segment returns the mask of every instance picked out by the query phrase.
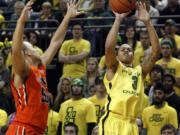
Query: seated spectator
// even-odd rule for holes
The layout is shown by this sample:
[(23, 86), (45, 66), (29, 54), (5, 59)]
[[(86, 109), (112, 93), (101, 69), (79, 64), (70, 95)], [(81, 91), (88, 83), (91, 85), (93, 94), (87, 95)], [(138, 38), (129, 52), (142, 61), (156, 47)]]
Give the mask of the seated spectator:
[(163, 76), (162, 81), (163, 87), (165, 91), (166, 97), (166, 99), (164, 99), (168, 102), (168, 106), (169, 105), (175, 109), (176, 109), (178, 116), (178, 120), (180, 124), (180, 97), (174, 92), (174, 88), (173, 87), (175, 83), (175, 78), (171, 75), (167, 74)]
[[(90, 32), (89, 39), (91, 43), (91, 51), (90, 56), (95, 56), (95, 57), (104, 55), (104, 46), (106, 37), (109, 29), (107, 28), (94, 28), (96, 29), (91, 29)], [(112, 17), (112, 15), (109, 11), (105, 10), (105, 0), (92, 0), (94, 5), (94, 6), (93, 10), (86, 15), (86, 17), (91, 18), (97, 18), (108, 17)], [(105, 25), (111, 25), (113, 23), (112, 20), (106, 20), (98, 21), (100, 20), (95, 21), (95, 20), (93, 21), (89, 21), (88, 20), (87, 25), (91, 26)]]
[[(165, 93), (163, 89), (163, 86), (159, 83), (154, 87), (153, 102), (154, 105), (153, 105), (144, 109), (142, 114), (143, 126), (144, 129), (143, 130), (144, 135), (160, 135), (160, 131), (162, 126), (166, 124), (172, 124), (177, 130), (178, 126), (178, 123), (177, 114), (176, 110), (168, 105), (165, 101)], [(167, 113), (164, 113), (165, 112)]]
[[(160, 16), (167, 15), (179, 15), (180, 11), (180, 3), (179, 5), (178, 0), (168, 0), (168, 3), (166, 7), (160, 12)], [(165, 22), (167, 18), (160, 18), (158, 21), (159, 24), (164, 24), (164, 22)], [(176, 23), (180, 23), (180, 19), (178, 18), (171, 18), (171, 17), (168, 19), (173, 19)]]
[(171, 124), (168, 124), (164, 125), (161, 129), (161, 135), (177, 135), (177, 129)]
[[(151, 5), (151, 0), (142, 0), (143, 4), (144, 2), (146, 6), (146, 9), (148, 12), (151, 18), (152, 17), (158, 17), (159, 15), (159, 11), (155, 8), (152, 6)], [(146, 27), (145, 26), (144, 23), (138, 20), (137, 19), (136, 24), (137, 27), (141, 27), (143, 26)], [(158, 20), (156, 19), (151, 19), (151, 21), (153, 25), (157, 23)], [(137, 15), (138, 14), (137, 9), (135, 15)], [(141, 28), (140, 28), (137, 30), (141, 30), (141, 29)], [(142, 29), (143, 29), (147, 29), (146, 28), (142, 28)]]
[(62, 78), (67, 77), (76, 78), (80, 78), (84, 76), (85, 76), (86, 70), (87, 57), (88, 57), (90, 50), (90, 43), (89, 41), (82, 38), (83, 34), (84, 26), (79, 23), (74, 23), (72, 27), (72, 32), (73, 38), (69, 40), (64, 41), (60, 50), (58, 58), (59, 62), (60, 62), (64, 63), (63, 67), (63, 71)]
[(75, 123), (69, 122), (68, 124), (64, 125), (64, 135), (78, 135), (79, 131), (78, 127)]
[(57, 96), (54, 102), (54, 104), (53, 109), (58, 112), (60, 108), (60, 105), (65, 101), (71, 98), (70, 90), (71, 80), (70, 78), (61, 78), (58, 85), (57, 90)]
[[(94, 84), (95, 82), (96, 77), (99, 75), (98, 72), (98, 62), (96, 58), (90, 57), (89, 59), (88, 57), (86, 69), (86, 74), (83, 78), (83, 79), (86, 83), (87, 91), (89, 88), (89, 86)], [(90, 96), (88, 94), (89, 92), (88, 91), (84, 93), (88, 95), (84, 95), (86, 96)]]
[(161, 65), (164, 70), (166, 74), (170, 74), (174, 76), (176, 80), (175, 86), (177, 87), (174, 88), (177, 95), (180, 96), (180, 89), (179, 91), (180, 85), (180, 70), (179, 72), (180, 68), (179, 69), (180, 65), (180, 60), (176, 58), (172, 57), (172, 53), (173, 43), (169, 40), (163, 40), (163, 42), (162, 40), (160, 44), (161, 46), (161, 50), (162, 58), (155, 63), (159, 65)]

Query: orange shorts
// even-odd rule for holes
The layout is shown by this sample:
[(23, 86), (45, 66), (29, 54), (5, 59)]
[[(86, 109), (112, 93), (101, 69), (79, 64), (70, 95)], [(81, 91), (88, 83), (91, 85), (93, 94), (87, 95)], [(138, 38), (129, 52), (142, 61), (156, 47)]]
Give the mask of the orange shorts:
[(42, 135), (42, 131), (40, 132), (32, 127), (30, 126), (29, 126), (22, 124), (14, 123), (16, 124), (12, 123), (9, 127), (6, 133), (6, 135)]

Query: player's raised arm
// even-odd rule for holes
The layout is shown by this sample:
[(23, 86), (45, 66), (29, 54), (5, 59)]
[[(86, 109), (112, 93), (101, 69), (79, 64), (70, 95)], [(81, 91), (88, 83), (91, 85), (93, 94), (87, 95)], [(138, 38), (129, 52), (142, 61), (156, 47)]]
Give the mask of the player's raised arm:
[(117, 35), (119, 31), (120, 25), (123, 20), (128, 14), (129, 13), (125, 13), (119, 14), (114, 12), (115, 16), (115, 20), (113, 25), (107, 37), (105, 45), (105, 54), (106, 60), (107, 72), (108, 70), (107, 75), (107, 79), (110, 80), (112, 79), (113, 75), (115, 72), (117, 68), (118, 64), (118, 62), (116, 58), (115, 46), (117, 45)]
[(148, 12), (147, 12), (145, 4), (142, 4), (141, 2), (137, 4), (138, 16), (136, 17), (135, 18), (143, 22), (145, 25), (149, 34), (150, 41), (152, 46), (152, 51), (149, 51), (149, 52), (143, 61), (142, 66), (142, 70), (144, 78), (145, 78), (145, 77), (150, 71), (154, 65), (159, 55), (160, 51), (160, 47), (158, 37), (156, 32), (151, 22), (150, 23), (150, 18)]
[(77, 12), (77, 8), (79, 4), (79, 0), (78, 2), (75, 0), (70, 0), (69, 4), (68, 2), (67, 5), (68, 9), (66, 14), (62, 22), (56, 31), (54, 35), (51, 40), (50, 44), (48, 48), (43, 55), (42, 61), (45, 67), (46, 66), (52, 61), (52, 60), (58, 50), (61, 46), (67, 31), (68, 25), (70, 21), (70, 19), (74, 18), (79, 15), (85, 13), (83, 12)]
[(34, 1), (35, 0), (30, 0), (26, 5), (23, 10), (20, 17), (17, 21), (17, 22), (14, 34), (13, 33), (12, 48), (12, 65), (14, 69), (14, 73), (17, 74), (22, 77), (22, 78), (27, 76), (29, 72), (29, 67), (24, 58), (24, 55), (22, 50), (24, 27), (26, 22), (29, 18), (31, 7)]

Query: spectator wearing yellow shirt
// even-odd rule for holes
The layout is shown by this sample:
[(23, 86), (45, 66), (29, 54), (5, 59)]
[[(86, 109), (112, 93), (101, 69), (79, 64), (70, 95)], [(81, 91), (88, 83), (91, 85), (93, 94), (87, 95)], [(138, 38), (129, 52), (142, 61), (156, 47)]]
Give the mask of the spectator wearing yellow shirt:
[(72, 31), (73, 39), (64, 41), (64, 43), (63, 43), (59, 53), (58, 60), (63, 63), (64, 63), (63, 67), (63, 71), (62, 78), (67, 77), (76, 78), (80, 78), (84, 76), (85, 76), (86, 71), (87, 57), (89, 55), (90, 51), (90, 42), (82, 38), (83, 32), (83, 27), (81, 24), (75, 23), (72, 27)]
[(160, 132), (162, 126), (166, 124), (172, 124), (177, 130), (178, 126), (178, 122), (177, 113), (175, 109), (171, 107), (164, 101), (165, 99), (165, 93), (163, 89), (163, 87), (159, 82), (155, 87), (154, 89), (153, 100), (154, 105), (151, 106), (144, 109), (142, 114), (143, 126), (143, 135), (158, 135), (162, 134)]
[(175, 90), (176, 94), (180, 96), (180, 88), (179, 90), (180, 86), (180, 60), (173, 57), (172, 58), (172, 53), (173, 43), (169, 40), (163, 40), (161, 43), (161, 50), (162, 58), (156, 62), (156, 64), (161, 65), (165, 71), (165, 73), (170, 74), (174, 76), (176, 80), (175, 87), (176, 85)]

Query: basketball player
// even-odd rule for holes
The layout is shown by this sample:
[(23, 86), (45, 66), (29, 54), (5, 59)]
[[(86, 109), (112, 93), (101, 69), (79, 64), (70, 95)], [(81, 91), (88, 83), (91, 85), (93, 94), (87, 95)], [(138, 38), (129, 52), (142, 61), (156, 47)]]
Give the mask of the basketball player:
[(137, 66), (133, 68), (132, 66), (133, 56), (133, 49), (127, 44), (121, 45), (118, 51), (118, 53), (116, 56), (115, 48), (117, 39), (117, 35), (119, 30), (120, 25), (123, 20), (129, 13), (121, 13), (123, 14), (114, 13), (116, 17), (113, 25), (108, 35), (106, 40), (105, 51), (107, 71), (104, 79), (104, 83), (106, 87), (108, 95), (108, 103), (106, 107), (106, 113), (102, 117), (99, 124), (100, 128), (99, 135), (138, 135), (138, 128), (135, 121), (139, 111), (141, 110), (143, 99), (144, 90), (143, 81), (145, 77), (149, 72), (153, 66), (156, 60), (159, 55), (160, 49), (158, 38), (154, 28), (151, 23), (149, 15), (144, 4), (139, 3), (137, 4), (138, 16), (134, 17), (144, 23), (148, 31), (150, 39), (152, 46), (152, 51), (149, 51), (148, 55), (144, 60), (142, 64)]
[(16, 110), (17, 110), (14, 122), (10, 126), (8, 130), (6, 135), (39, 135), (43, 134), (44, 130), (46, 129), (46, 125), (48, 116), (48, 93), (46, 79), (46, 73), (45, 68), (51, 61), (62, 43), (66, 33), (70, 19), (73, 18), (82, 13), (83, 12), (77, 12), (76, 8), (79, 5), (74, 3), (77, 1), (72, 2), (72, 0), (68, 5), (68, 10), (65, 17), (61, 24), (58, 28), (53, 37), (49, 46), (49, 47), (41, 57), (37, 51), (33, 47), (30, 43), (22, 41), (23, 37), (24, 29), (25, 24), (28, 19), (32, 4), (33, 4), (34, 0), (30, 0), (27, 4), (23, 10), (21, 15), (17, 22), (16, 28), (13, 36), (12, 55), (12, 65), (14, 69), (14, 72), (11, 83), (12, 91), (16, 105)]

